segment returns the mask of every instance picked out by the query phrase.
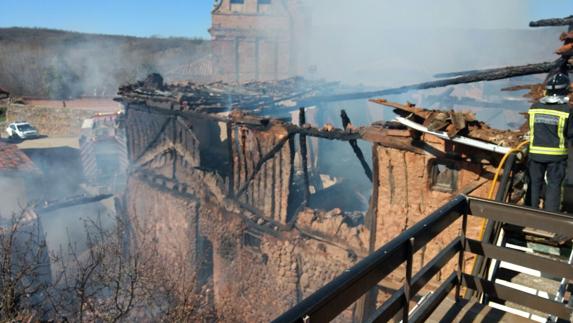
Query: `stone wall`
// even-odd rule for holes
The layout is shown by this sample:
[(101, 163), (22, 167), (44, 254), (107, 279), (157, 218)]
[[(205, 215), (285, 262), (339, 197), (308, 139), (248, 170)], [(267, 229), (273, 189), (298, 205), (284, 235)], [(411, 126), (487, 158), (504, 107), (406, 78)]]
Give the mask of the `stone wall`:
[(99, 111), (93, 110), (62, 108), (51, 108), (24, 105), (20, 104), (9, 104), (5, 122), (0, 124), (4, 136), (4, 130), (9, 122), (20, 121), (27, 121), (37, 128), (40, 134), (55, 137), (74, 137), (79, 136), (81, 127), (83, 120), (89, 118)]
[[(249, 211), (227, 204), (217, 202), (215, 197), (200, 193), (194, 198), (195, 188), (189, 188), (189, 192), (184, 194), (172, 190), (137, 176), (132, 176), (129, 183), (128, 210), (137, 241), (152, 241), (154, 245), (148, 250), (157, 250), (168, 266), (186, 270), (189, 277), (198, 277), (194, 284), (207, 284), (213, 287), (214, 307), (220, 320), (224, 322), (269, 321), (320, 288), (354, 263), (358, 258), (345, 248), (316, 240), (303, 238), (297, 231), (269, 234), (262, 231), (241, 216)], [(247, 242), (245, 236), (255, 237), (256, 242)], [(211, 249), (204, 250), (205, 240)]]

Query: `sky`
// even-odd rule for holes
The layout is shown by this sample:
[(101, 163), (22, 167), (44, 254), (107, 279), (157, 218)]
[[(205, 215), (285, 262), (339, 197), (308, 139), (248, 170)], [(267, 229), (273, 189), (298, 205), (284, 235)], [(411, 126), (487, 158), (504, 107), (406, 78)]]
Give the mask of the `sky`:
[[(63, 0), (0, 0), (0, 27), (36, 27), (105, 34), (115, 34), (145, 37), (151, 36), (174, 37), (190, 37), (209, 38), (208, 29), (210, 25), (210, 14), (213, 4), (211, 0)], [(573, 0), (522, 0), (528, 3), (529, 9), (529, 20), (553, 17), (563, 17), (573, 14)]]

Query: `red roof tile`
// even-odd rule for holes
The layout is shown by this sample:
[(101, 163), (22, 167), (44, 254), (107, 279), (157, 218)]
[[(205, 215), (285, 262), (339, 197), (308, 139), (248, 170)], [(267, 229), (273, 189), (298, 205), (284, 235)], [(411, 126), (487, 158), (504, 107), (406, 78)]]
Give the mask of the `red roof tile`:
[(16, 145), (3, 142), (0, 142), (0, 172), (17, 171), (28, 171), (33, 172), (38, 171), (36, 167), (27, 155), (19, 149)]

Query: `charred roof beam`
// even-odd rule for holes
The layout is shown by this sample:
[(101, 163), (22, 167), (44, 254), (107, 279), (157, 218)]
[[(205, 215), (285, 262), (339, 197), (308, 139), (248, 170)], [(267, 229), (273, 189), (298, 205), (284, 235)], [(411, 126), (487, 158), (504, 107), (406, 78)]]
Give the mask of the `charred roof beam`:
[(461, 76), (409, 85), (381, 90), (349, 93), (343, 94), (311, 97), (297, 102), (296, 107), (290, 108), (282, 108), (276, 110), (285, 111), (296, 110), (300, 107), (307, 106), (313, 106), (320, 103), (352, 100), (367, 99), (379, 96), (383, 96), (406, 93), (410, 91), (444, 87), (452, 85), (472, 83), (484, 81), (491, 81), (504, 79), (521, 76), (548, 73), (557, 69), (563, 68), (567, 63), (565, 59), (560, 58), (552, 62), (545, 62), (541, 63), (482, 70), (483, 71), (469, 71), (468, 74), (459, 73)]
[(556, 18), (544, 19), (535, 21), (531, 21), (529, 24), (530, 27), (541, 27), (562, 26), (571, 26), (573, 23), (573, 15), (563, 18)]

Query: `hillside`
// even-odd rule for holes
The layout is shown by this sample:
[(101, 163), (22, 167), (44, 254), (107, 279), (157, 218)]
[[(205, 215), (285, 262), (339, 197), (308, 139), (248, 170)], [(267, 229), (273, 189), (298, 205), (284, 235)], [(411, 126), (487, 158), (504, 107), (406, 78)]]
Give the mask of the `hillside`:
[(13, 95), (64, 99), (81, 96), (113, 96), (120, 84), (134, 81), (143, 77), (152, 72), (159, 72), (169, 78), (169, 74), (179, 66), (184, 65), (206, 56), (210, 54), (210, 46), (208, 41), (200, 39), (174, 38), (145, 38), (91, 34), (44, 29), (20, 28), (0, 28), (0, 87), (10, 91)]

